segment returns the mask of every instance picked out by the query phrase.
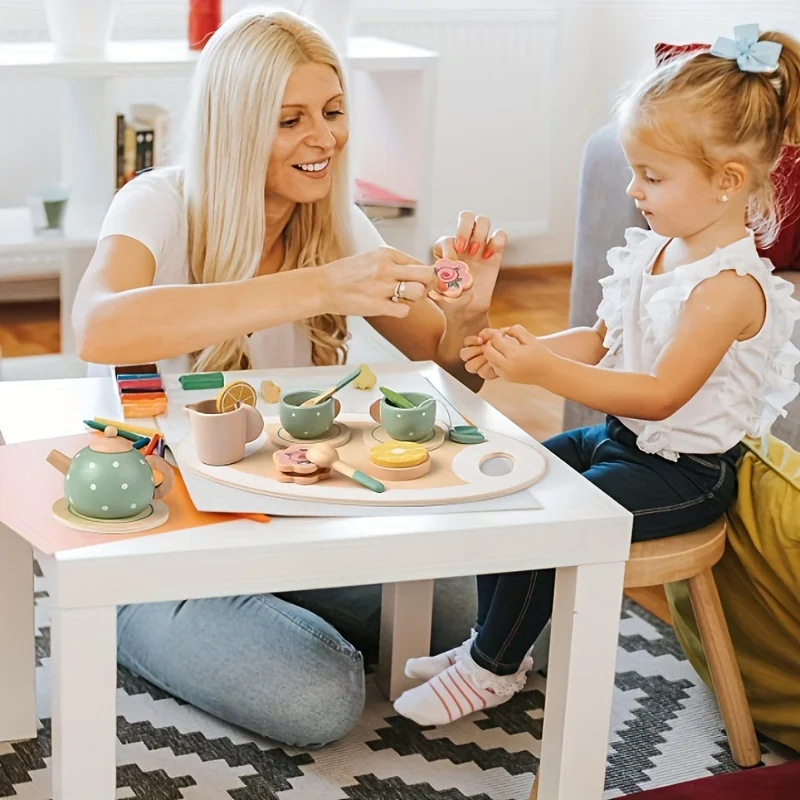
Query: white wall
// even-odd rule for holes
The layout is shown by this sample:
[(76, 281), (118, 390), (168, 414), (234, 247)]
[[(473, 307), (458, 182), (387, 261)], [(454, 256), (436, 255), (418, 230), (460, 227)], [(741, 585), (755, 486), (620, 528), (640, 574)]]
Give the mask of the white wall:
[[(734, 24), (756, 22), (800, 35), (800, 0), (507, 0), (503, 2), (467, 0), (356, 0), (356, 30), (363, 34), (392, 35), (422, 46), (444, 43), (442, 74), (451, 76), (440, 84), (432, 236), (451, 223), (465, 204), (492, 215), (495, 222), (509, 228), (513, 237), (507, 260), (508, 265), (563, 262), (571, 259), (581, 152), (590, 133), (606, 121), (621, 87), (650, 66), (656, 41), (711, 41), (720, 35), (731, 35)], [(57, 86), (43, 80), (35, 85), (0, 85), (0, 154), (0, 206), (23, 204), (29, 186), (50, 181), (58, 173)], [(187, 0), (120, 0), (115, 36), (145, 38), (184, 36)], [(45, 32), (40, 0), (0, 0), (0, 38), (42, 38)], [(180, 113), (184, 99), (183, 81), (160, 81), (155, 84), (126, 79), (116, 87), (121, 106), (144, 95)], [(500, 20), (525, 20), (531, 39), (527, 52), (517, 39), (508, 38), (517, 48), (514, 63), (499, 64), (497, 51), (481, 46), (482, 30), (511, 38)], [(466, 22), (463, 42), (441, 26), (459, 16)], [(225, 0), (225, 13), (247, 4), (247, 0)], [(301, 0), (284, 0), (284, 5), (296, 8)]]
[(557, 62), (552, 73), (557, 88), (553, 118), (552, 182), (541, 189), (549, 194), (548, 230), (544, 235), (518, 242), (513, 255), (516, 263), (553, 263), (571, 260), (581, 153), (586, 140), (596, 128), (608, 121), (615, 101), (628, 82), (643, 74), (653, 64), (653, 48), (657, 42), (712, 42), (719, 36), (732, 36), (733, 25), (757, 21), (764, 30), (774, 27), (800, 36), (800, 0), (596, 0), (589, 2), (566, 2), (549, 4), (561, 9)]

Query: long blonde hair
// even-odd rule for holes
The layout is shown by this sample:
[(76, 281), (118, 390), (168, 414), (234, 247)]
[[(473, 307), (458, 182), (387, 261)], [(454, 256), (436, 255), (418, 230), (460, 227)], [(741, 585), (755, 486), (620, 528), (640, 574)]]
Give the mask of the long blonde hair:
[(758, 40), (782, 44), (777, 71), (770, 73), (743, 72), (735, 61), (715, 56), (703, 50), (667, 60), (626, 96), (618, 107), (619, 119), (631, 123), (659, 149), (693, 159), (710, 174), (726, 161), (735, 159), (749, 167), (752, 178), (748, 208), (748, 224), (755, 232), (761, 245), (766, 246), (774, 242), (783, 217), (794, 209), (786, 207), (790, 197), (787, 192), (773, 190), (773, 172), (787, 146), (800, 145), (800, 42), (779, 32), (762, 32)]
[[(344, 71), (332, 44), (315, 26), (292, 12), (246, 9), (230, 17), (208, 41), (199, 57), (188, 106), (182, 159), (183, 193), (188, 215), (190, 279), (194, 284), (245, 280), (255, 276), (260, 264), (265, 233), (265, 184), (272, 143), (279, 125), (283, 93), (295, 66), (312, 62), (332, 66), (346, 92)], [(283, 269), (300, 268), (328, 263), (352, 253), (349, 174), (345, 147), (338, 157), (330, 194), (318, 202), (297, 205), (284, 231), (285, 255)], [(347, 332), (345, 317), (328, 314), (305, 321), (315, 364), (328, 365), (345, 361)], [(246, 337), (219, 343), (193, 355), (193, 371), (245, 369), (251, 367)]]

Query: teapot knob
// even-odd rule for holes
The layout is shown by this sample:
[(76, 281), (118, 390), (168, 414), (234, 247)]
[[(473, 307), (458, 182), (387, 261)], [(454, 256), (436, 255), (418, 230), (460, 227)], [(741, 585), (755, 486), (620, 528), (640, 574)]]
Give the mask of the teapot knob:
[(112, 437), (116, 437), (118, 434), (118, 430), (115, 426), (109, 425), (105, 427), (103, 432), (104, 436), (111, 438)]

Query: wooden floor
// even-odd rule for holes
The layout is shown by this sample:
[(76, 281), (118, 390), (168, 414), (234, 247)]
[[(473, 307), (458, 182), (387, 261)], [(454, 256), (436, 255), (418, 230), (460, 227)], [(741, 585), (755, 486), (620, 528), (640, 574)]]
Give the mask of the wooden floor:
[[(567, 328), (569, 312), (570, 266), (562, 265), (549, 267), (528, 267), (509, 269), (502, 273), (495, 292), (490, 322), (496, 327), (519, 323), (536, 335), (543, 335)], [(0, 354), (4, 357), (57, 353), (60, 349), (59, 316), (58, 301), (25, 304), (0, 304)], [(540, 442), (561, 430), (563, 400), (537, 387), (509, 384), (499, 380), (487, 383), (481, 391), (482, 397)], [(630, 596), (662, 619), (669, 622), (669, 614), (663, 589), (638, 590)]]
[(5, 357), (42, 355), (60, 352), (59, 301), (31, 303), (0, 303), (0, 353)]

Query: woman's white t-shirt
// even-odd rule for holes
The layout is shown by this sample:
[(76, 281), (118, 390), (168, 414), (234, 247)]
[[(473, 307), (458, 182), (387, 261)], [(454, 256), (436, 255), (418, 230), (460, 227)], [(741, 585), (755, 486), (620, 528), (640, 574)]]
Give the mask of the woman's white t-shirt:
[[(98, 241), (110, 235), (123, 235), (138, 240), (152, 253), (156, 265), (153, 285), (189, 284), (187, 215), (180, 186), (180, 172), (176, 167), (142, 173), (120, 189), (113, 198), (101, 228)], [(254, 369), (311, 366), (311, 343), (300, 321), (253, 332), (248, 339), (250, 360)], [(366, 252), (386, 245), (383, 238), (360, 208), (353, 204), (351, 219), (354, 254)], [(188, 354), (158, 363), (161, 373), (187, 373), (191, 367)]]

